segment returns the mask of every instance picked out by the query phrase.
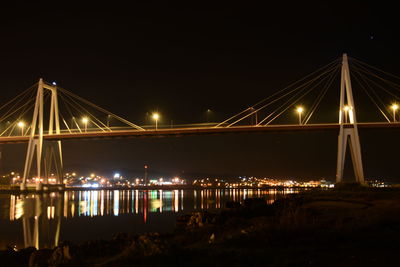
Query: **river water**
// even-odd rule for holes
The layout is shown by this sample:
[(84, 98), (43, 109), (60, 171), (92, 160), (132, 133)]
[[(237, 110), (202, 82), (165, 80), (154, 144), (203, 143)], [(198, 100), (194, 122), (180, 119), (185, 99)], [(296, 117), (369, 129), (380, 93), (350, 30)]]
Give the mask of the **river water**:
[(40, 194), (15, 195), (11, 194), (0, 194), (0, 250), (8, 246), (19, 248), (31, 246), (39, 248), (51, 248), (63, 241), (70, 241), (78, 243), (86, 240), (109, 239), (114, 235), (120, 232), (137, 234), (147, 232), (156, 232), (165, 233), (173, 230), (178, 216), (195, 211), (204, 210), (214, 211), (225, 207), (226, 201), (235, 201), (242, 202), (245, 198), (263, 197), (270, 205), (277, 199), (298, 191), (291, 189), (278, 190), (272, 189), (204, 189), (202, 190), (96, 190), (55, 192)]

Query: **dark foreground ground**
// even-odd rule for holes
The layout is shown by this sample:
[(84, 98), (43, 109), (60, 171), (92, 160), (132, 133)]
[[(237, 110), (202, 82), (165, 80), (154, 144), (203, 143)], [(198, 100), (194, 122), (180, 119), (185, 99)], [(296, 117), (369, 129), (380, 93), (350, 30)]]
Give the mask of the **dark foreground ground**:
[(400, 266), (400, 188), (378, 189), (348, 186), (330, 191), (317, 190), (296, 195), (276, 201), (273, 205), (266, 205), (264, 199), (249, 199), (241, 204), (232, 202), (217, 214), (203, 212), (191, 214), (180, 218), (174, 233), (165, 235), (154, 233), (139, 235), (120, 234), (111, 240), (101, 241), (90, 241), (79, 245), (65, 243), (54, 249), (37, 251), (31, 247), (17, 252), (12, 250), (0, 252), (0, 266), (7, 266), (195, 266)]

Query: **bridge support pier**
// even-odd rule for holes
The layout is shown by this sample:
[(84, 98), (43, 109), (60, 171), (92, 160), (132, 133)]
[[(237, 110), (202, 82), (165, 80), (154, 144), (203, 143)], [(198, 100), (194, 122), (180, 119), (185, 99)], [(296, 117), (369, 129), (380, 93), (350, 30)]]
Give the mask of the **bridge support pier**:
[(347, 144), (349, 143), (351, 155), (356, 182), (363, 184), (364, 182), (364, 178), (362, 162), (361, 151), (359, 137), (357, 131), (353, 128), (348, 128), (344, 129), (341, 127), (338, 140), (337, 170), (336, 181), (338, 183), (343, 182), (343, 175)]
[[(359, 139), (357, 124), (355, 108), (352, 92), (349, 67), (348, 64), (348, 59), (346, 54), (343, 55), (341, 74), (340, 99), (339, 121), (340, 129), (338, 140), (337, 170), (336, 173), (336, 183), (343, 182), (343, 175), (347, 145), (349, 143), (356, 183), (364, 184), (364, 175), (362, 161), (360, 140)], [(347, 104), (344, 103), (346, 99)]]

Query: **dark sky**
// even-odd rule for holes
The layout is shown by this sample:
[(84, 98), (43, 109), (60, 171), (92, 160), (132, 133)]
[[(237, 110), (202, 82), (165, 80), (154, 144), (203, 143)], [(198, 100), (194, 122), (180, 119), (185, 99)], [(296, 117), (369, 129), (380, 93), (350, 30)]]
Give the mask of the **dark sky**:
[[(162, 115), (161, 124), (204, 122), (206, 109), (212, 109), (211, 121), (221, 121), (339, 57), (344, 53), (396, 74), (400, 72), (398, 22), (395, 7), (375, 1), (348, 1), (341, 3), (337, 1), (299, 2), (285, 1), (272, 5), (267, 2), (262, 5), (242, 1), (235, 3), (196, 2), (173, 4), (167, 2), (137, 1), (128, 7), (113, 2), (86, 4), (61, 4), (57, 1), (46, 3), (39, 1), (29, 5), (20, 1), (12, 7), (1, 7), (0, 12), (0, 58), (1, 104), (35, 83), (41, 77), (48, 81), (56, 81), (61, 86), (140, 125), (145, 124), (146, 114), (157, 109)], [(318, 132), (310, 133), (233, 135), (175, 138), (105, 140), (64, 142), (65, 169), (111, 173), (118, 170), (127, 175), (141, 175), (143, 164), (150, 164), (153, 174), (168, 175), (182, 174), (189, 177), (199, 175), (252, 175), (308, 179), (325, 177), (333, 181), (335, 175), (337, 138), (335, 133)], [(396, 164), (400, 143), (395, 132), (378, 132), (370, 131), (361, 133), (366, 178), (382, 178), (400, 182)], [(2, 171), (21, 168), (25, 145), (3, 145)]]

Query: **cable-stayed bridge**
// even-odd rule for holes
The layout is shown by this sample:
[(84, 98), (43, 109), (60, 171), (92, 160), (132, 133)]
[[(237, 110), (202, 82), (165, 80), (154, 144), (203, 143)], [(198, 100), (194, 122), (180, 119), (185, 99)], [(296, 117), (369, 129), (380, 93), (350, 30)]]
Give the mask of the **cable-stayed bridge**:
[[(35, 185), (40, 189), (46, 184), (51, 173), (55, 173), (61, 185), (63, 175), (62, 140), (101, 138), (180, 136), (231, 133), (271, 132), (314, 131), (338, 131), (337, 183), (342, 181), (344, 164), (347, 146), (349, 145), (355, 174), (356, 182), (364, 183), (364, 177), (358, 129), (375, 128), (400, 128), (398, 111), (399, 107), (400, 78), (356, 59), (348, 58), (345, 53), (342, 57), (318, 69), (305, 77), (274, 93), (257, 103), (218, 123), (179, 125), (172, 127), (158, 126), (159, 114), (154, 114), (155, 126), (150, 128), (139, 125), (117, 115), (55, 84), (47, 83), (41, 80), (0, 107), (0, 144), (24, 142), (28, 144), (21, 190), (30, 185), (28, 181), (32, 176), (33, 164), (35, 168), (35, 176), (44, 181)], [(356, 105), (354, 99), (360, 99)]]
[[(280, 132), (303, 131), (335, 131), (339, 132), (340, 128), (340, 123), (331, 123), (321, 124), (310, 124), (300, 125), (296, 124), (278, 125), (259, 126), (255, 127), (251, 125), (247, 126), (218, 127), (198, 126), (190, 125), (186, 127), (161, 128), (157, 130), (151, 129), (143, 131), (139, 131), (127, 129), (114, 129), (111, 131), (99, 131), (93, 130), (81, 133), (71, 133), (63, 131), (59, 134), (55, 135), (44, 134), (42, 139), (51, 141), (64, 140), (91, 139), (125, 138), (144, 137), (176, 137), (198, 135), (225, 134), (226, 133), (245, 133), (268, 132)], [(374, 122), (368, 123), (357, 123), (359, 129), (383, 129), (400, 128), (400, 123)], [(8, 136), (4, 137), (0, 137), (0, 144), (25, 143), (29, 141), (29, 136)], [(343, 128), (351, 128), (351, 124), (344, 124)]]

